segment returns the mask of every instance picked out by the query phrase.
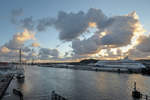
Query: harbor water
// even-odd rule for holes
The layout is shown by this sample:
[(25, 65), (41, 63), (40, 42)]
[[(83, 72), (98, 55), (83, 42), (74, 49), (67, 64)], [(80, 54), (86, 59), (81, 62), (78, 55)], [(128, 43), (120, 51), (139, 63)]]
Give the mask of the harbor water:
[(26, 75), (24, 82), (19, 82), (15, 79), (14, 78), (7, 90), (3, 99), (1, 100), (19, 100), (19, 97), (15, 96), (12, 92), (13, 88), (20, 89), (24, 95), (24, 100), (50, 100), (51, 96), (51, 93), (53, 90), (59, 94), (65, 97), (69, 100), (134, 100), (131, 95), (133, 95), (131, 93), (133, 89), (133, 84), (135, 80), (137, 84), (137, 89), (143, 93), (146, 94), (150, 95), (150, 76), (146, 76), (138, 74), (113, 73), (109, 72), (99, 72), (89, 71), (77, 70), (58, 68), (39, 67), (37, 66), (25, 66), (25, 77)]

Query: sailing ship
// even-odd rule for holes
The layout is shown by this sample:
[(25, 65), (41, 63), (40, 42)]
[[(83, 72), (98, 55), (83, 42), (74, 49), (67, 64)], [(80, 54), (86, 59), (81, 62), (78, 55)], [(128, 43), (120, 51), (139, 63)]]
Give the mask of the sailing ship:
[(16, 78), (19, 79), (24, 79), (25, 75), (24, 74), (24, 69), (22, 64), (21, 55), (22, 51), (21, 53), (21, 48), (19, 51), (19, 63), (17, 67), (17, 68), (16, 72), (17, 70), (16, 74)]

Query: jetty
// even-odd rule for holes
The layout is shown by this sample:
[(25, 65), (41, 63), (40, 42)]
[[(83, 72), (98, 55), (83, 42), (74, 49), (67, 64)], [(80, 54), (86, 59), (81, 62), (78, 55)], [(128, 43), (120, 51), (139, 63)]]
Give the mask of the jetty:
[(13, 93), (21, 98), (19, 99), (22, 100), (23, 100), (23, 93), (18, 89), (13, 89)]
[(51, 100), (68, 100), (68, 99), (60, 95), (54, 91), (52, 91), (51, 96)]
[(9, 75), (4, 75), (0, 76), (0, 100), (1, 100), (5, 93), (5, 92), (7, 89), (10, 83), (13, 78), (13, 74), (7, 74)]

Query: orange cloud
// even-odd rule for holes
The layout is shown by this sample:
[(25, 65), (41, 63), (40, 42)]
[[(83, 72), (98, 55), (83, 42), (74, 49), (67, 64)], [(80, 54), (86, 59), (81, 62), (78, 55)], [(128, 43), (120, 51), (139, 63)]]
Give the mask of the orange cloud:
[(11, 52), (9, 51), (11, 50), (6, 47), (2, 47), (1, 50), (2, 53), (6, 53)]
[(96, 23), (94, 22), (90, 22), (88, 23), (89, 27), (93, 28), (96, 27)]
[(32, 47), (39, 47), (41, 45), (39, 43), (35, 42), (33, 44), (32, 42)]
[(35, 40), (35, 34), (31, 32), (26, 29), (23, 31), (25, 32), (19, 33), (16, 35), (16, 39), (21, 42), (23, 42), (27, 40), (32, 40), (30, 39)]

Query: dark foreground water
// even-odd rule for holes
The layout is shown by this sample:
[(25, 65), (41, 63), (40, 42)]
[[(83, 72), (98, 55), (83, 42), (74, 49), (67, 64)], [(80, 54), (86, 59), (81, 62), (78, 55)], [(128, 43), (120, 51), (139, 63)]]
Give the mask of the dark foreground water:
[(25, 75), (26, 75), (24, 83), (19, 83), (14, 79), (7, 90), (6, 94), (3, 100), (19, 100), (18, 96), (13, 95), (12, 90), (14, 88), (20, 88), (22, 91), (24, 95), (24, 100), (50, 100), (50, 95), (52, 90), (54, 90), (58, 93), (66, 97), (70, 100), (133, 100), (132, 96), (131, 98), (131, 94), (133, 87), (133, 82), (136, 81), (137, 83), (137, 87), (140, 91), (150, 95), (150, 77), (137, 74), (123, 74), (104, 72), (85, 71), (77, 70), (66, 69), (52, 68), (44, 67), (30, 66), (26, 66), (25, 71)]

